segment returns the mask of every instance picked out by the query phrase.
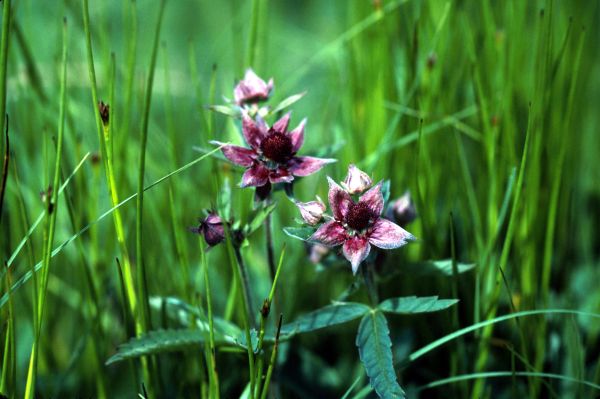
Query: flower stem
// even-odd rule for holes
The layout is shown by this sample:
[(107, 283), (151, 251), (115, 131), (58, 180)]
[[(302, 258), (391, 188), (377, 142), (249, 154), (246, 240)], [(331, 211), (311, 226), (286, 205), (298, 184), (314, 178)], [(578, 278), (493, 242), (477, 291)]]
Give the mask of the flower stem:
[(280, 315), (277, 328), (277, 331), (269, 365), (265, 379), (265, 382), (262, 390), (261, 399), (265, 399), (267, 395), (274, 367), (276, 363), (278, 349), (279, 343), (279, 339), (282, 322), (282, 315)]
[(372, 306), (376, 306), (379, 302), (378, 292), (373, 269), (374, 265), (370, 264), (364, 264), (360, 267), (361, 273), (364, 279), (368, 295)]
[(252, 299), (250, 293), (250, 285), (245, 263), (241, 254), (239, 246), (233, 244), (234, 248), (234, 252), (241, 278), (243, 287), (242, 288), (247, 315), (251, 325), (255, 324), (254, 323), (254, 318), (253, 314), (255, 309), (252, 303)]
[[(265, 218), (265, 226), (266, 242), (267, 254), (269, 269), (272, 282), (275, 276), (276, 270), (274, 258), (273, 241), (272, 235), (271, 218), (271, 213)], [(271, 204), (270, 203), (270, 197), (267, 201), (267, 205)]]
[[(255, 383), (255, 360), (250, 331), (250, 323), (247, 312), (242, 312), (244, 330), (246, 339), (249, 368), (250, 386), (250, 399), (254, 399)], [(239, 259), (235, 254), (240, 250), (233, 246), (231, 235), (227, 225), (225, 222), (224, 227), (226, 240), (226, 244), (234, 278), (240, 282), (237, 284), (242, 285), (242, 290), (247, 292), (246, 287), (242, 281), (241, 270), (239, 266)], [(233, 264), (237, 262), (238, 268)], [(238, 262), (234, 261), (234, 257)], [(245, 301), (245, 297), (241, 299)]]
[(206, 307), (208, 312), (209, 334), (209, 346), (207, 349), (206, 357), (207, 367), (209, 367), (209, 387), (210, 397), (217, 399), (219, 398), (219, 380), (216, 366), (215, 351), (214, 324), (213, 320), (211, 287), (210, 286), (208, 268), (206, 257), (206, 253), (202, 241), (200, 244), (202, 266), (204, 273), (204, 279), (206, 295)]

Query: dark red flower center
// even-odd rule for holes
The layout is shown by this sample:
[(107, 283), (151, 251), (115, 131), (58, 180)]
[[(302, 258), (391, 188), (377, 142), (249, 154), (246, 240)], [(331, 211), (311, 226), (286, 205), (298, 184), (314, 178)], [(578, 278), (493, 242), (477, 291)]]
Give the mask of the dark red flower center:
[(292, 150), (293, 146), (290, 137), (282, 132), (272, 131), (262, 142), (260, 147), (263, 154), (266, 158), (279, 163), (284, 163), (292, 157)]
[(356, 203), (352, 202), (349, 207), (346, 216), (346, 222), (349, 227), (353, 229), (358, 231), (363, 230), (368, 227), (374, 215), (372, 211), (366, 203), (362, 202)]

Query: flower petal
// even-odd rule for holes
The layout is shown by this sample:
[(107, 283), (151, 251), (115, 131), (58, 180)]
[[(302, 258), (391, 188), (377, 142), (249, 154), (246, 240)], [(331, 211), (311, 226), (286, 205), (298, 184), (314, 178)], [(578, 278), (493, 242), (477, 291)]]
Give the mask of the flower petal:
[(223, 146), (221, 149), (225, 157), (235, 164), (245, 167), (250, 167), (254, 161), (257, 155), (254, 150), (238, 146), (229, 145), (216, 141), (212, 141), (209, 143), (216, 145)]
[(277, 121), (276, 121), (272, 127), (273, 130), (279, 132), (284, 133), (286, 132), (289, 125), (290, 117), (292, 112), (288, 112), (281, 118)]
[(246, 114), (243, 114), (242, 127), (243, 135), (245, 140), (253, 149), (258, 150), (263, 139), (267, 133), (266, 126), (262, 120), (262, 119), (256, 122)]
[(354, 236), (345, 241), (343, 247), (343, 253), (347, 260), (351, 262), (353, 273), (356, 274), (358, 267), (363, 260), (367, 257), (370, 251), (371, 247), (368, 241), (365, 237), (358, 236)]
[(344, 190), (334, 181), (329, 177), (327, 177), (329, 183), (329, 187), (328, 200), (334, 216), (336, 220), (342, 221), (345, 220), (346, 215), (350, 206), (353, 202), (349, 194)]
[(307, 120), (305, 117), (296, 128), (289, 133), (290, 138), (292, 142), (292, 150), (294, 154), (300, 149), (303, 144), (304, 140), (304, 131)]
[(346, 232), (344, 228), (338, 221), (332, 220), (321, 225), (310, 238), (311, 241), (316, 241), (324, 245), (329, 246), (335, 246), (339, 245), (343, 243), (347, 237)]
[(411, 234), (396, 224), (386, 219), (380, 218), (375, 223), (369, 237), (369, 242), (378, 247), (384, 249), (392, 249), (401, 247), (416, 238)]
[(321, 169), (324, 165), (335, 162), (337, 161), (334, 159), (317, 158), (315, 157), (304, 156), (302, 157), (294, 157), (288, 161), (288, 168), (291, 173), (296, 176), (307, 176), (316, 172)]
[(384, 205), (384, 200), (383, 195), (381, 191), (382, 182), (380, 182), (375, 186), (373, 187), (360, 197), (359, 203), (366, 203), (368, 207), (372, 210), (373, 214), (377, 216), (381, 215)]
[(242, 180), (241, 187), (256, 186), (262, 186), (269, 182), (269, 170), (265, 166), (260, 163), (254, 163), (243, 175)]
[(288, 183), (294, 180), (293, 174), (292, 176), (287, 169), (280, 167), (277, 168), (277, 169), (269, 171), (269, 181), (274, 184), (277, 183)]

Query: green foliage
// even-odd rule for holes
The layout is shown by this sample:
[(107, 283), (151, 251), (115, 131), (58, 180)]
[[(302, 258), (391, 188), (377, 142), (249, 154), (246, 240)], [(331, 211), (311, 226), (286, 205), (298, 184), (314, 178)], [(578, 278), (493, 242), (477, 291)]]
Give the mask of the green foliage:
[(238, 118), (241, 117), (241, 112), (239, 108), (240, 107), (234, 106), (216, 105), (212, 105), (208, 107), (211, 110), (227, 116), (232, 117)]
[[(415, 273), (421, 275), (431, 275), (440, 274), (446, 276), (453, 276), (453, 267), (451, 259), (444, 259), (446, 260), (441, 260), (421, 262), (411, 263), (405, 266), (408, 272), (412, 274)], [(457, 271), (459, 275), (472, 270), (477, 266), (473, 263), (457, 263)]]
[(276, 105), (272, 111), (269, 111), (273, 114), (276, 114), (281, 111), (288, 107), (289, 107), (298, 101), (303, 97), (305, 96), (306, 92), (305, 92), (297, 94), (293, 95), (292, 95), (282, 101), (277, 105)]
[(276, 209), (277, 203), (269, 204), (256, 210), (250, 217), (249, 221), (244, 229), (244, 233), (247, 237), (260, 228), (264, 223), (267, 217)]
[(114, 363), (129, 359), (150, 355), (179, 351), (196, 350), (208, 340), (206, 332), (202, 332), (197, 330), (168, 329), (170, 330), (159, 330), (146, 332), (142, 336), (133, 338), (129, 341), (119, 346), (116, 354), (112, 356), (106, 361), (106, 365), (110, 365)]
[[(431, 398), (593, 398), (597, 396), (600, 331), (599, 319), (581, 311), (598, 312), (600, 297), (593, 283), (598, 280), (600, 185), (597, 105), (600, 91), (597, 38), (600, 3), (546, 0), (418, 1), (397, 0), (334, 2), (305, 0), (300, 8), (294, 1), (166, 2), (162, 31), (157, 30), (158, 4), (137, 1), (89, 2), (89, 18), (82, 19), (82, 1), (3, 0), (0, 73), (0, 134), (0, 173), (5, 155), (10, 157), (0, 220), (0, 335), (3, 353), (2, 391), (10, 397), (24, 397), (31, 346), (39, 331), (39, 371), (27, 394), (42, 397), (137, 397), (143, 382), (150, 397), (238, 397), (246, 384), (248, 398), (261, 396), (266, 369), (275, 370), (281, 397), (369, 397), (370, 385), (354, 348), (358, 318), (386, 312), (364, 308), (365, 286), (352, 275), (339, 247), (330, 249), (315, 268), (305, 245), (315, 229), (294, 224), (299, 213), (276, 184), (271, 194), (277, 208), (268, 211), (254, 200), (254, 190), (238, 187), (244, 169), (230, 164), (211, 141), (241, 144), (240, 107), (226, 100), (247, 67), (276, 83), (269, 99), (250, 111), (272, 125), (282, 112), (292, 111), (291, 127), (307, 117), (305, 143), (298, 154), (338, 159), (316, 175), (294, 179), (293, 196), (300, 202), (327, 195), (326, 175), (341, 181), (352, 162), (377, 180), (389, 181), (389, 201), (410, 190), (419, 218), (404, 227), (419, 241), (386, 253), (373, 247), (370, 258), (380, 299), (415, 295), (412, 311), (444, 303), (432, 296), (461, 299), (444, 313), (387, 318), (394, 343), (395, 369), (409, 395)], [(151, 313), (149, 331), (176, 329), (197, 337), (181, 345), (178, 356), (145, 357), (106, 368), (104, 362), (120, 337), (150, 338), (135, 333), (135, 322), (141, 313), (128, 297), (142, 280), (146, 281)], [(230, 230), (251, 229), (241, 252), (248, 276), (251, 320), (244, 323), (241, 287), (229, 263), (237, 261), (222, 243), (201, 256), (198, 236), (187, 232), (205, 208), (234, 219)], [(42, 327), (36, 328), (36, 309), (49, 236), (43, 222), (46, 205), (39, 197), (51, 184), (57, 194), (55, 234)], [(69, 26), (64, 140), (58, 185), (54, 182), (61, 95), (61, 32), (64, 16)], [(274, 295), (262, 224), (270, 211), (273, 255), (288, 244)], [(140, 157), (145, 153), (144, 207), (139, 209), (141, 255), (134, 255)], [(335, 299), (348, 301), (333, 319), (310, 313)], [(278, 315), (285, 321), (277, 361), (270, 364)], [(254, 343), (263, 334), (263, 344), (252, 363), (246, 362), (246, 339)], [(208, 286), (218, 350), (209, 349)], [(101, 99), (110, 106), (110, 122), (105, 130), (96, 107)], [(269, 316), (262, 320), (259, 305), (268, 295), (272, 300)], [(149, 378), (141, 371), (143, 361), (162, 378)], [(395, 304), (404, 312), (408, 306), (406, 297)], [(389, 299), (380, 306), (396, 309)], [(134, 275), (144, 267), (145, 278)], [(314, 333), (316, 327), (333, 329)]]
[(338, 302), (303, 315), (299, 317), (293, 322), (283, 325), (281, 329), (281, 334), (284, 338), (293, 335), (313, 331), (328, 327), (345, 323), (351, 321), (360, 317), (370, 310), (368, 306), (358, 303), (342, 302)]
[(387, 322), (382, 312), (375, 310), (366, 314), (361, 321), (356, 339), (356, 346), (358, 347), (360, 358), (369, 377), (371, 385), (380, 397), (386, 399), (392, 399), (405, 398), (405, 394), (397, 381), (396, 374), (394, 370), (390, 336)]
[(291, 237), (305, 241), (309, 241), (310, 238), (314, 233), (317, 229), (316, 227), (306, 226), (301, 227), (284, 227), (283, 229), (284, 233)]
[(409, 297), (400, 297), (388, 299), (379, 304), (377, 308), (384, 312), (400, 314), (411, 314), (433, 312), (445, 309), (457, 303), (458, 299), (444, 299), (440, 300), (437, 296), (429, 297), (419, 297), (411, 296)]

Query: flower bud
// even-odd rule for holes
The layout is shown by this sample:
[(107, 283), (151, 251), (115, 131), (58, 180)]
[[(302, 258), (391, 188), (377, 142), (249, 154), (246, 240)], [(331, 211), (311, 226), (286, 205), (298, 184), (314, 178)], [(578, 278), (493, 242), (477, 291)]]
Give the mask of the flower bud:
[(261, 101), (267, 100), (274, 86), (273, 79), (270, 79), (267, 83), (262, 79), (256, 75), (252, 69), (248, 69), (245, 74), (244, 79), (240, 81), (234, 90), (234, 99), (236, 104), (241, 106), (247, 104), (254, 104)]
[(190, 230), (203, 236), (207, 244), (212, 247), (222, 242), (225, 238), (225, 234), (222, 220), (215, 212), (211, 212), (205, 219), (201, 221), (198, 228), (193, 228)]
[(326, 207), (322, 200), (317, 196), (317, 201), (312, 201), (304, 203), (298, 201), (294, 202), (299, 209), (302, 217), (305, 222), (311, 225), (315, 225), (321, 220), (326, 209)]
[(317, 243), (310, 246), (309, 253), (309, 257), (310, 261), (314, 264), (319, 264), (329, 253), (330, 252), (330, 248), (324, 245), (320, 244)]
[(416, 209), (411, 197), (410, 193), (408, 191), (400, 197), (392, 201), (387, 213), (388, 218), (395, 221), (399, 226), (404, 226), (410, 223), (416, 219), (417, 215)]
[(372, 181), (370, 177), (364, 172), (357, 168), (354, 164), (350, 164), (348, 168), (348, 172), (346, 177), (342, 184), (345, 190), (350, 194), (359, 194), (371, 187)]

